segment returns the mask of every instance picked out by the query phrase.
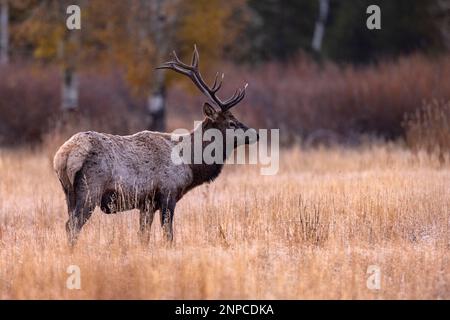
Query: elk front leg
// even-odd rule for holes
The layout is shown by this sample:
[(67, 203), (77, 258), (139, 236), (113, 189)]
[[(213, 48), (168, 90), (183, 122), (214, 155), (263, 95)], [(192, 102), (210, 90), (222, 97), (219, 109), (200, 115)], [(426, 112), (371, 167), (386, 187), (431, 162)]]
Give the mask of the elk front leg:
[(150, 238), (150, 232), (152, 223), (154, 216), (155, 210), (151, 209), (142, 209), (140, 210), (139, 231), (139, 237), (142, 245), (147, 246), (149, 242)]
[(171, 243), (173, 240), (173, 219), (176, 202), (175, 198), (169, 194), (161, 197), (160, 206), (161, 225), (163, 229), (164, 238), (165, 238), (167, 242)]

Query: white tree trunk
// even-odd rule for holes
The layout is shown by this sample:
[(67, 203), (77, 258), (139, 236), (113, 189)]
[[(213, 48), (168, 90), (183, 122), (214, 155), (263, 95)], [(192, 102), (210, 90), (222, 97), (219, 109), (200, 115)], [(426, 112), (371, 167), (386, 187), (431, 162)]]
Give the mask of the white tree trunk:
[[(149, 118), (148, 130), (156, 131), (165, 131), (166, 123), (165, 115), (166, 113), (166, 94), (165, 73), (159, 70), (154, 72), (152, 83), (152, 90), (148, 98), (147, 107)], [(156, 47), (155, 58), (155, 65), (158, 65), (167, 59), (168, 45), (171, 37), (166, 34), (167, 29), (167, 17), (164, 11), (164, 7), (165, 0), (155, 0), (151, 2), (151, 10), (152, 14), (151, 21), (151, 30), (154, 35), (155, 49)]]
[(319, 15), (316, 24), (312, 41), (312, 47), (314, 51), (319, 52), (321, 51), (322, 44), (325, 31), (326, 20), (327, 20), (329, 9), (329, 0), (319, 0)]
[(63, 74), (62, 97), (62, 102), (61, 107), (63, 111), (73, 111), (78, 108), (79, 92), (79, 86), (78, 77), (74, 69), (70, 68), (64, 68)]
[[(80, 30), (69, 30), (59, 44), (59, 50), (58, 54), (59, 58), (63, 63), (62, 72), (61, 99), (61, 108), (64, 113), (77, 110), (79, 106), (79, 82), (77, 70), (79, 65), (79, 55), (81, 48)], [(60, 2), (60, 5), (65, 9), (66, 2)], [(68, 48), (72, 48), (69, 52)]]
[(435, 8), (433, 8), (436, 12), (437, 23), (445, 46), (446, 46), (447, 50), (450, 50), (450, 2), (447, 0), (437, 0), (435, 4)]
[(9, 54), (8, 56), (9, 46), (9, 32), (8, 28), (9, 20), (9, 9), (7, 0), (0, 0), (0, 64), (7, 64), (9, 60)]

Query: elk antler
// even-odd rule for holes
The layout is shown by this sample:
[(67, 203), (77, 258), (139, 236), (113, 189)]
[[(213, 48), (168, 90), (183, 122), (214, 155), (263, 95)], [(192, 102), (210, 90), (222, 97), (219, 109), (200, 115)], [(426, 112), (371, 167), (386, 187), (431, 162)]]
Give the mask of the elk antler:
[(243, 88), (237, 89), (233, 95), (225, 101), (223, 101), (215, 94), (221, 89), (224, 76), (223, 72), (219, 81), (219, 73), (217, 73), (213, 84), (211, 88), (210, 88), (203, 79), (198, 69), (199, 59), (199, 54), (195, 44), (191, 65), (188, 65), (180, 61), (175, 51), (173, 51), (173, 60), (169, 61), (158, 67), (155, 69), (170, 69), (189, 77), (194, 83), (209, 99), (224, 111), (228, 110), (240, 102), (245, 96), (245, 91), (249, 83), (245, 84)]

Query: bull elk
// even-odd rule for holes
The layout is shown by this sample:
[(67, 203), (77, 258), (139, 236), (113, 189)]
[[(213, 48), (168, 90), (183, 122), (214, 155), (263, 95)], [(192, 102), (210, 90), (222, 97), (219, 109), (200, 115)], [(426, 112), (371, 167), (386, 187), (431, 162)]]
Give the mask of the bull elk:
[[(72, 247), (76, 242), (83, 225), (87, 222), (95, 208), (99, 206), (104, 213), (109, 214), (134, 209), (140, 209), (139, 232), (142, 243), (148, 244), (150, 237), (150, 228), (156, 211), (160, 210), (160, 219), (164, 237), (170, 243), (173, 239), (173, 220), (176, 203), (189, 191), (202, 184), (211, 182), (220, 174), (224, 162), (209, 164), (203, 162), (174, 164), (171, 158), (171, 152), (178, 142), (172, 140), (172, 134), (148, 131), (143, 131), (129, 136), (121, 136), (89, 131), (75, 134), (59, 148), (54, 158), (54, 167), (66, 197), (69, 218), (66, 224), (66, 229), (69, 243)], [(193, 141), (196, 130), (207, 130), (213, 128), (219, 130), (225, 140), (227, 129), (241, 129), (245, 131), (250, 129), (235, 118), (229, 110), (244, 99), (246, 87), (236, 90), (235, 94), (223, 102), (217, 95), (223, 81), (217, 75), (211, 87), (206, 84), (198, 69), (199, 55), (195, 46), (191, 65), (181, 62), (174, 50), (172, 59), (156, 69), (171, 69), (190, 78), (194, 83), (219, 110), (207, 102), (202, 106), (205, 117), (201, 124), (185, 137)], [(253, 139), (239, 139), (239, 143), (234, 142), (234, 146), (253, 143), (259, 138), (255, 134)], [(229, 154), (224, 151), (223, 158), (227, 158)], [(206, 143), (202, 141), (202, 147), (206, 148)]]

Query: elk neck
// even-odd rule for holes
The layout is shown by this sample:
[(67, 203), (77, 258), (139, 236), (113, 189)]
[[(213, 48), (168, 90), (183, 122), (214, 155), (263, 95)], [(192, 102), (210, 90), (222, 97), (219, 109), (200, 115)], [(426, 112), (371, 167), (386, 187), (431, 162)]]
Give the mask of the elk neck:
[[(217, 163), (209, 164), (205, 164), (202, 156), (202, 164), (197, 164), (191, 163), (190, 165), (193, 175), (193, 181), (189, 189), (193, 188), (202, 184), (211, 182), (217, 178), (220, 174), (227, 156), (224, 149), (223, 159), (222, 163)], [(201, 124), (190, 133), (191, 137), (191, 142), (194, 143), (194, 135), (197, 130), (202, 130), (203, 134), (207, 129), (214, 128), (221, 130), (215, 127), (211, 120), (210, 121), (207, 117)], [(213, 142), (207, 141), (202, 140), (202, 153), (207, 145)]]

